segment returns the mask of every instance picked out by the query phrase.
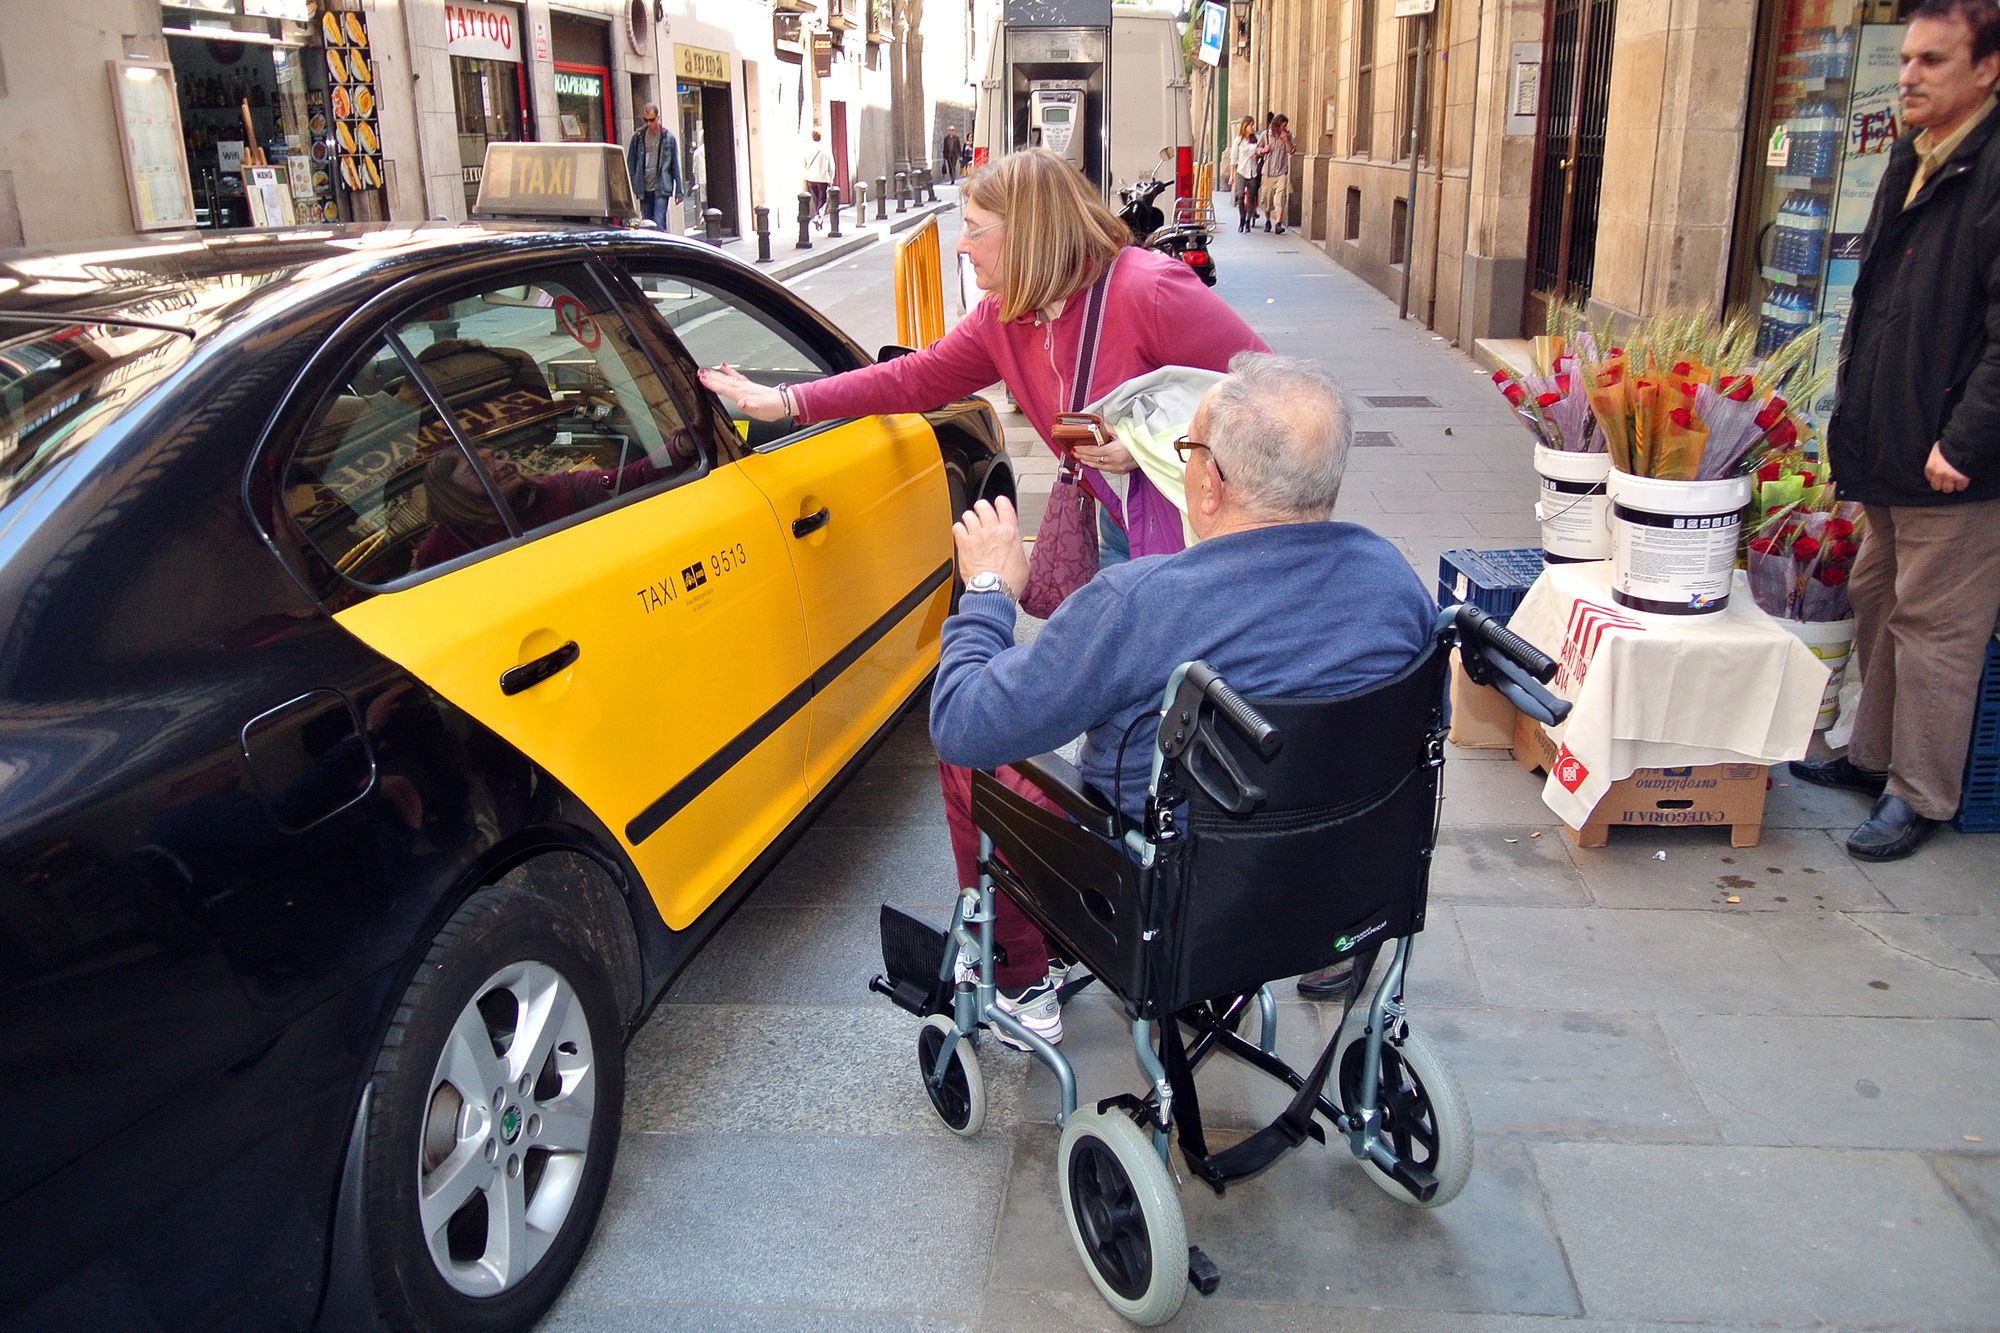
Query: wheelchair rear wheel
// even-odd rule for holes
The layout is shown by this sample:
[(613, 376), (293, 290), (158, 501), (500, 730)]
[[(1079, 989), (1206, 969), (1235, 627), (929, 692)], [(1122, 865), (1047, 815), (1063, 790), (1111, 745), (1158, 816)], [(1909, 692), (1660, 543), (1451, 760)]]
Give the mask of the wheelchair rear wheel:
[[(1448, 1203), (1462, 1191), (1471, 1170), (1473, 1129), (1465, 1098), (1450, 1070), (1420, 1033), (1409, 1029), (1400, 1043), (1382, 1041), (1379, 1092), (1382, 1131), (1394, 1151), (1411, 1165), (1431, 1172), (1438, 1188), (1429, 1200), (1421, 1200), (1369, 1160), (1360, 1159), (1364, 1170), (1394, 1200), (1431, 1209)], [(1338, 1060), (1340, 1099), (1344, 1109), (1359, 1101), (1366, 1046), (1363, 1032), (1358, 1028), (1347, 1038)]]
[(1188, 1251), (1183, 1213), (1173, 1182), (1147, 1131), (1121, 1111), (1101, 1112), (1092, 1106), (1082, 1106), (1068, 1119), (1059, 1143), (1058, 1170), (1065, 1218), (1085, 1267), (1103, 1298), (1125, 1319), (1145, 1327), (1166, 1322), (1181, 1308), (1188, 1284)]
[(962, 1137), (972, 1137), (982, 1130), (986, 1112), (986, 1100), (980, 1068), (969, 1037), (959, 1038), (941, 1079), (934, 1083), (933, 1076), (938, 1054), (956, 1027), (948, 1015), (934, 1014), (926, 1018), (919, 1030), (917, 1049), (919, 1072), (931, 1105), (946, 1127)]

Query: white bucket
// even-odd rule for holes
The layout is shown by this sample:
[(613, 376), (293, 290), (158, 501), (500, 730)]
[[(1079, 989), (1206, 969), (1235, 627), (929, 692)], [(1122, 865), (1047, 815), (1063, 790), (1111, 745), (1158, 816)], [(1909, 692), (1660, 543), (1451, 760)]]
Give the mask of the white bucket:
[(1541, 530), (1542, 549), (1550, 562), (1594, 561), (1610, 558), (1611, 544), (1606, 480), (1611, 469), (1609, 453), (1553, 450), (1539, 444), (1534, 446), (1534, 468), (1541, 484), (1535, 511)]
[(1634, 476), (1614, 469), (1609, 476), (1613, 597), (1620, 604), (1650, 613), (1690, 615), (1719, 612), (1728, 601), (1743, 512), (1750, 502), (1752, 482), (1748, 476), (1707, 481), (1670, 481)]
[(1814, 726), (1816, 730), (1823, 730), (1833, 725), (1839, 713), (1839, 698), (1854, 640), (1855, 620), (1851, 617), (1832, 622), (1814, 622), (1775, 618), (1779, 624), (1805, 644), (1829, 669), (1830, 673), (1823, 692)]

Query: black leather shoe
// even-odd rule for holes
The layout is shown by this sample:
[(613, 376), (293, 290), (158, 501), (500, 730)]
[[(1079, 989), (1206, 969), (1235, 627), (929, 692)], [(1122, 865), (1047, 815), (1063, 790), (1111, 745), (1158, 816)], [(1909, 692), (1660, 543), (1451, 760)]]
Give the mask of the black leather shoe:
[(1846, 845), (1851, 856), (1872, 861), (1889, 861), (1903, 858), (1913, 853), (1936, 827), (1937, 821), (1919, 815), (1900, 797), (1885, 793), (1877, 800), (1869, 817), (1851, 835)]
[(1315, 1000), (1343, 1000), (1354, 984), (1354, 960), (1350, 957), (1303, 975), (1297, 981), (1298, 992), (1303, 997)]
[(1819, 760), (1790, 761), (1789, 768), (1792, 776), (1813, 785), (1858, 791), (1871, 796), (1880, 796), (1886, 788), (1887, 773), (1859, 769), (1845, 755)]

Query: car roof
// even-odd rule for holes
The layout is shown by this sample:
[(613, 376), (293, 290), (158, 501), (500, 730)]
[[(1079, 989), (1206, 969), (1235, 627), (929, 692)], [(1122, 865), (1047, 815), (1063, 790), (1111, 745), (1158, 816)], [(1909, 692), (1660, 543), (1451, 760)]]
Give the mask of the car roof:
[(143, 238), (28, 250), (0, 251), (0, 316), (159, 325), (186, 331), (198, 338), (247, 315), (282, 292), (297, 296), (297, 284), (341, 287), (349, 304), (414, 273), (492, 254), (496, 247), (515, 247), (528, 252), (583, 246), (626, 249), (651, 246), (699, 253), (711, 262), (726, 258), (712, 247), (642, 229), (559, 227), (494, 223), (440, 224), (407, 227), (382, 225), (296, 228), (230, 233), (178, 232)]

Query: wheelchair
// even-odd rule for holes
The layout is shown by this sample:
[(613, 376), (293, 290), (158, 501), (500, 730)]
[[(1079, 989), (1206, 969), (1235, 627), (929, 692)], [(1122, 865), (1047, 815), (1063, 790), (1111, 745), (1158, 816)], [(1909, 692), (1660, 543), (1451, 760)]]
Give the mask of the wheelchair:
[[(1423, 926), (1444, 759), (1448, 654), (1456, 646), (1472, 680), (1493, 684), (1525, 712), (1554, 724), (1569, 708), (1542, 689), (1555, 663), (1474, 606), (1445, 609), (1427, 650), (1392, 679), (1337, 699), (1244, 700), (1201, 661), (1177, 667), (1166, 686), (1143, 818), (1135, 828), (1054, 754), (1013, 766), (1064, 812), (1056, 815), (979, 771), (973, 775), (972, 814), (980, 833), (980, 884), (964, 889), (944, 932), (885, 904), (881, 910), (885, 969), (870, 985), (918, 1017), (917, 1067), (932, 1108), (953, 1133), (970, 1137), (982, 1128), (986, 1105), (977, 1052), (985, 1029), (1001, 1029), (1050, 1069), (1061, 1092), (1059, 1182), (1062, 1208), (1081, 1259), (1103, 1298), (1128, 1321), (1151, 1326), (1175, 1315), (1191, 1283), (1206, 1296), (1220, 1280), (1215, 1264), (1188, 1240), (1167, 1152), (1175, 1135), (1188, 1171), (1218, 1192), (1331, 1126), (1380, 1188), (1407, 1205), (1436, 1208), (1459, 1194), (1472, 1168), (1472, 1122), (1455, 1078), (1408, 1019), (1403, 993), (1413, 938)], [(1096, 980), (1121, 1000), (1147, 1089), (1079, 1105), (1073, 1068), (1063, 1054), (994, 1003), (993, 893), (1005, 892), (1085, 974), (1061, 986), (1063, 999)], [(1295, 1095), (1277, 1120), (1229, 1148), (1208, 1149), (1194, 1072), (1219, 1050), (1286, 1084)], [(1351, 958), (1355, 970), (1339, 1026), (1310, 1070), (1302, 1073), (1276, 1056), (1277, 1008), (1268, 983)], [(1356, 1031), (1347, 1022), (1382, 950), (1391, 952)], [(1242, 1033), (1254, 1008), (1256, 1040)]]

